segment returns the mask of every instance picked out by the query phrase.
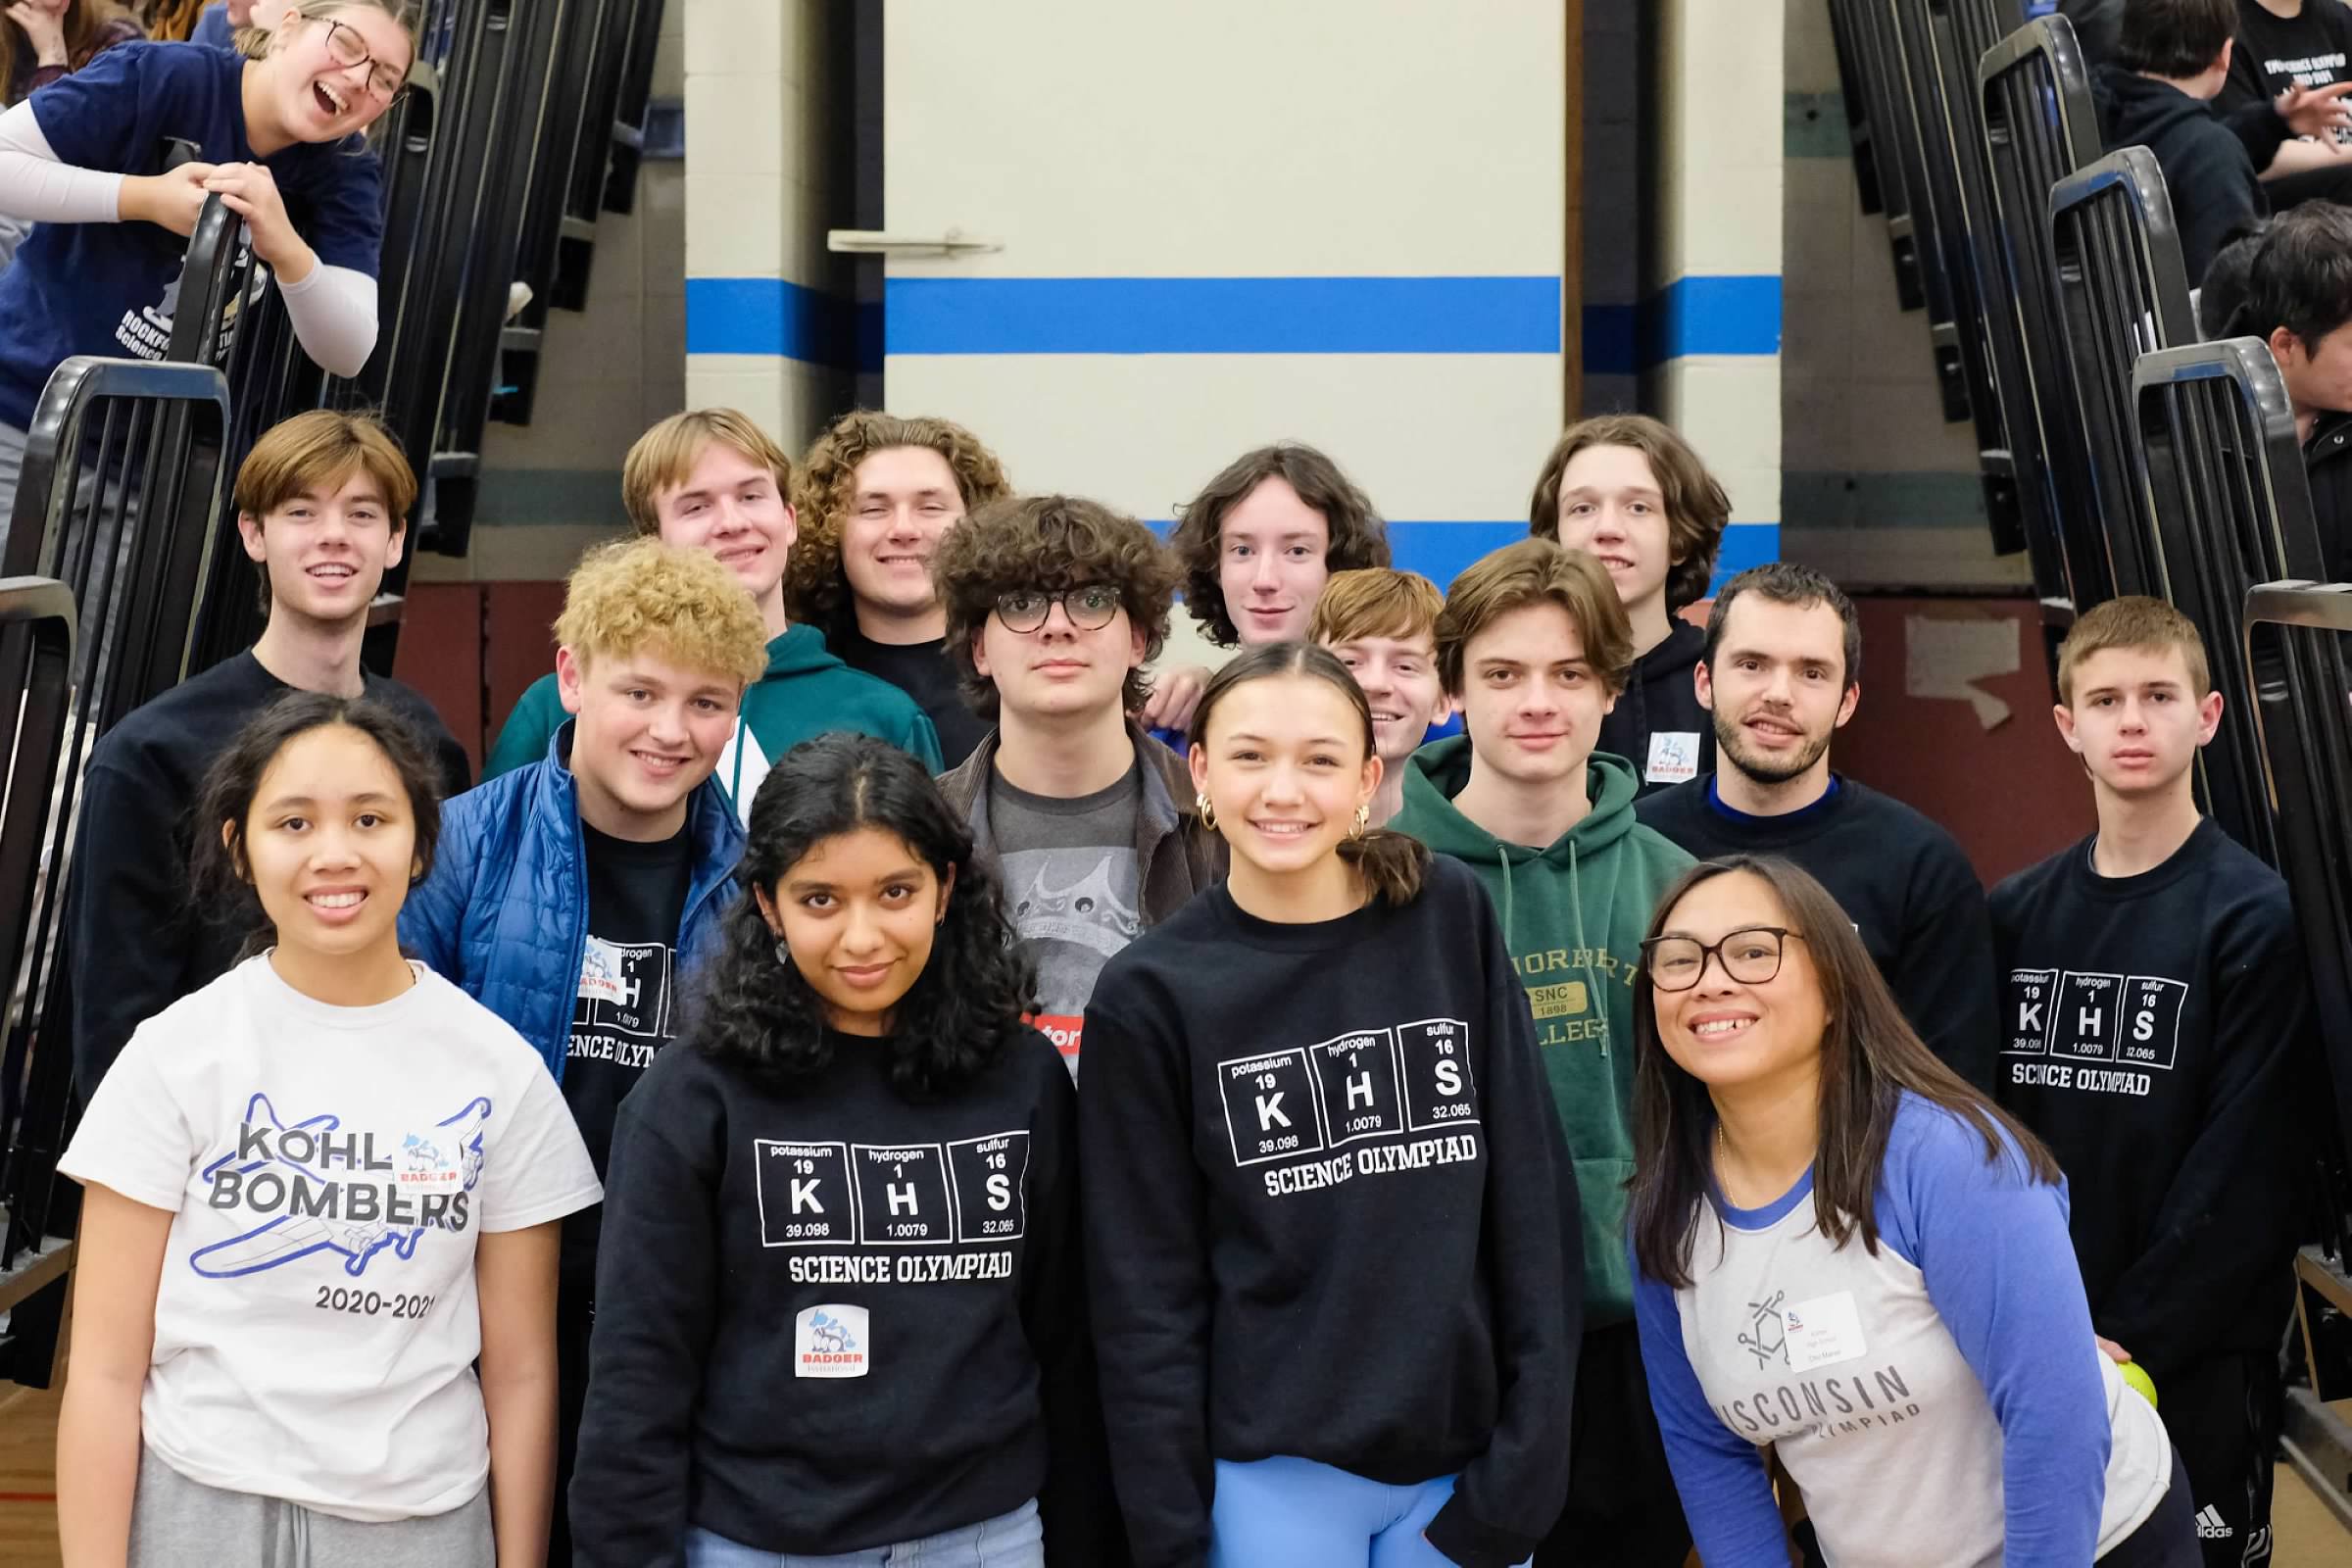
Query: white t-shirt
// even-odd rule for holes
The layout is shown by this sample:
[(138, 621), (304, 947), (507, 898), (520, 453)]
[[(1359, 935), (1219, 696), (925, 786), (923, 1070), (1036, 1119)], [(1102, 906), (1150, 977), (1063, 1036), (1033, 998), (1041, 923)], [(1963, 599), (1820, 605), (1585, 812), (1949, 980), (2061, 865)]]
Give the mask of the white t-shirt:
[(339, 1517), (371, 1522), (439, 1514), (471, 1500), (488, 1476), (487, 1419), (473, 1369), (481, 1341), (474, 1268), (476, 1236), (538, 1225), (600, 1201), (601, 1190), (571, 1116), (543, 1061), (507, 1023), (421, 965), (412, 990), (374, 1007), (334, 1007), (295, 993), (263, 956), (249, 960), (142, 1024), (100, 1086), (59, 1169), (173, 1214), (156, 1304), (153, 1358), (142, 1400), (143, 1439), (173, 1470), (208, 1486), (289, 1500)]

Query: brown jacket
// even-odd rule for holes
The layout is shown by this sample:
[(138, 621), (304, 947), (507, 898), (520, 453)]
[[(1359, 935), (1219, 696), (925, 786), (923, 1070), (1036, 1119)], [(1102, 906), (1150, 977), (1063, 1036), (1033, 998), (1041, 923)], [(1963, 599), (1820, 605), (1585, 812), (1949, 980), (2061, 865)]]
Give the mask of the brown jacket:
[[(1130, 721), (1127, 727), (1140, 764), (1144, 792), (1137, 815), (1135, 847), (1141, 882), (1142, 913), (1147, 930), (1168, 918), (1195, 895), (1223, 878), (1228, 855), (1223, 839), (1202, 825), (1191, 802), (1195, 793), (1186, 766), (1176, 754)], [(993, 729), (964, 762), (937, 778), (948, 804), (970, 824), (979, 852), (995, 863), (996, 850), (989, 824), (987, 785), (1001, 739)]]

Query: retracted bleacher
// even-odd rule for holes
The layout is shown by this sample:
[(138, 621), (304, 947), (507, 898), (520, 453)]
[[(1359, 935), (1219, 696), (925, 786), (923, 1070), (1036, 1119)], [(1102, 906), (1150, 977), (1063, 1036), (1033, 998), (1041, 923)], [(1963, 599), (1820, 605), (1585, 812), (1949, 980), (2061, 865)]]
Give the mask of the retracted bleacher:
[[(103, 984), (104, 956), (64, 954), (58, 939), (82, 765), (92, 745), (130, 708), (252, 642), (261, 614), (229, 506), (234, 469), (261, 431), (307, 407), (373, 408), (403, 446), (423, 486), (411, 548), (464, 556), (474, 520), (481, 439), (499, 382), (530, 204), (574, 222), (545, 230), (574, 241), (602, 204), (624, 205), (641, 144), (662, 0), (426, 0), (409, 89), (369, 133), (385, 173), (377, 348), (357, 377), (327, 376), (302, 351), (280, 300), (218, 198), (208, 203), (191, 237), (166, 362), (71, 359), (53, 374), (33, 417), (17, 502), (0, 544), (0, 678), (23, 695), (0, 712), (8, 767), (0, 803), (0, 950), (19, 977), (3, 1016), (6, 1158), (0, 1165), (0, 1379), (45, 1387), (53, 1378), (77, 1202), (55, 1167), (74, 1126), (69, 989), (80, 973)], [(393, 574), (370, 614), (366, 662), (389, 671), (403, 577)], [(576, 254), (565, 278), (534, 293), (576, 296), (586, 270)], [(545, 151), (545, 170), (515, 150)]]
[[(2319, 996), (2321, 1050), (2306, 1064), (2313, 1178), (2309, 1195), (2313, 1245), (2296, 1263), (2311, 1387), (2290, 1389), (2286, 1449), (2319, 1494), (2352, 1526), (2352, 1428), (2325, 1402), (2352, 1394), (2352, 1359), (2313, 1325), (2352, 1316), (2352, 1280), (2343, 1272), (2352, 1209), (2344, 1150), (2352, 1140), (2352, 585), (2315, 584), (2323, 564), (2293, 415), (2277, 364), (2261, 339), (2198, 343), (2169, 192), (2151, 154), (2129, 147), (2103, 157), (2081, 48), (2063, 17), (2025, 21), (2015, 0), (1832, 0), (1863, 200), (1905, 220), (1889, 239), (1945, 256), (1959, 347), (1984, 350), (1993, 406), (1971, 395), (1996, 545), (2010, 542), (1997, 501), (2010, 492), (2053, 645), (2076, 614), (2118, 593), (2151, 593), (2177, 604), (2201, 629), (2225, 706), (2222, 730), (2198, 760), (2199, 801), (2228, 832), (2280, 870), (2291, 890)], [(1909, 174), (1901, 203), (1886, 193)], [(1917, 147), (1895, 149), (1908, 125)], [(1911, 58), (1924, 45), (1935, 72)]]

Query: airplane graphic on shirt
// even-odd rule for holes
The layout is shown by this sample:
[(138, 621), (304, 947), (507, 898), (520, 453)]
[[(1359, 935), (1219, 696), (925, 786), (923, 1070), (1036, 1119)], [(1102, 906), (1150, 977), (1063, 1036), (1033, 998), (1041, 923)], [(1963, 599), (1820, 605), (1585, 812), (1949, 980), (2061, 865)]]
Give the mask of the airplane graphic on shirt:
[[(478, 1182), (484, 1158), (483, 1136), (493, 1105), (487, 1097), (476, 1097), (452, 1115), (436, 1123), (431, 1137), (410, 1134), (392, 1149), (399, 1168), (381, 1170), (393, 1180), (359, 1182), (367, 1174), (351, 1164), (290, 1158), (284, 1141), (299, 1134), (307, 1151), (316, 1151), (320, 1140), (339, 1133), (342, 1118), (328, 1111), (290, 1123), (282, 1119), (267, 1094), (257, 1092), (249, 1099), (240, 1150), (205, 1166), (200, 1175), (219, 1192), (226, 1175), (238, 1192), (255, 1176), (270, 1173), (292, 1183), (356, 1185), (387, 1191), (415, 1182), (424, 1202), (445, 1201), (449, 1191), (470, 1192)], [(396, 1223), (385, 1215), (389, 1199), (378, 1199), (368, 1217), (280, 1213), (230, 1238), (195, 1250), (189, 1265), (205, 1278), (234, 1278), (278, 1268), (322, 1250), (340, 1256), (346, 1274), (361, 1277), (373, 1257), (389, 1249), (403, 1262), (412, 1258), (425, 1233), (443, 1227), (437, 1215), (426, 1223)], [(266, 1151), (260, 1157), (244, 1158), (248, 1147)]]

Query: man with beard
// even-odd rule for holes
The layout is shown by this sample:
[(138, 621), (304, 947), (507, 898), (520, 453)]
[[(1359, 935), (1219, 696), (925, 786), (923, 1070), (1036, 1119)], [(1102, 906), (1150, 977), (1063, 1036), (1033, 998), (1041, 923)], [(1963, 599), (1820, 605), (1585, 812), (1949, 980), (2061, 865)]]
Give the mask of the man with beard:
[(1783, 856), (1820, 879), (1852, 920), (1910, 1022), (1938, 1057), (1980, 1088), (1990, 1090), (1996, 1022), (1990, 927), (1983, 889), (1964, 854), (1944, 830), (1914, 809), (1832, 771), (1829, 753), (1833, 733), (1851, 718), (1859, 699), (1860, 631), (1853, 605), (1834, 583), (1811, 569), (1778, 562), (1741, 572), (1715, 598), (1694, 681), (1699, 702), (1711, 711), (1718, 769), (1636, 803), (1641, 820), (1701, 860), (1740, 853)]

